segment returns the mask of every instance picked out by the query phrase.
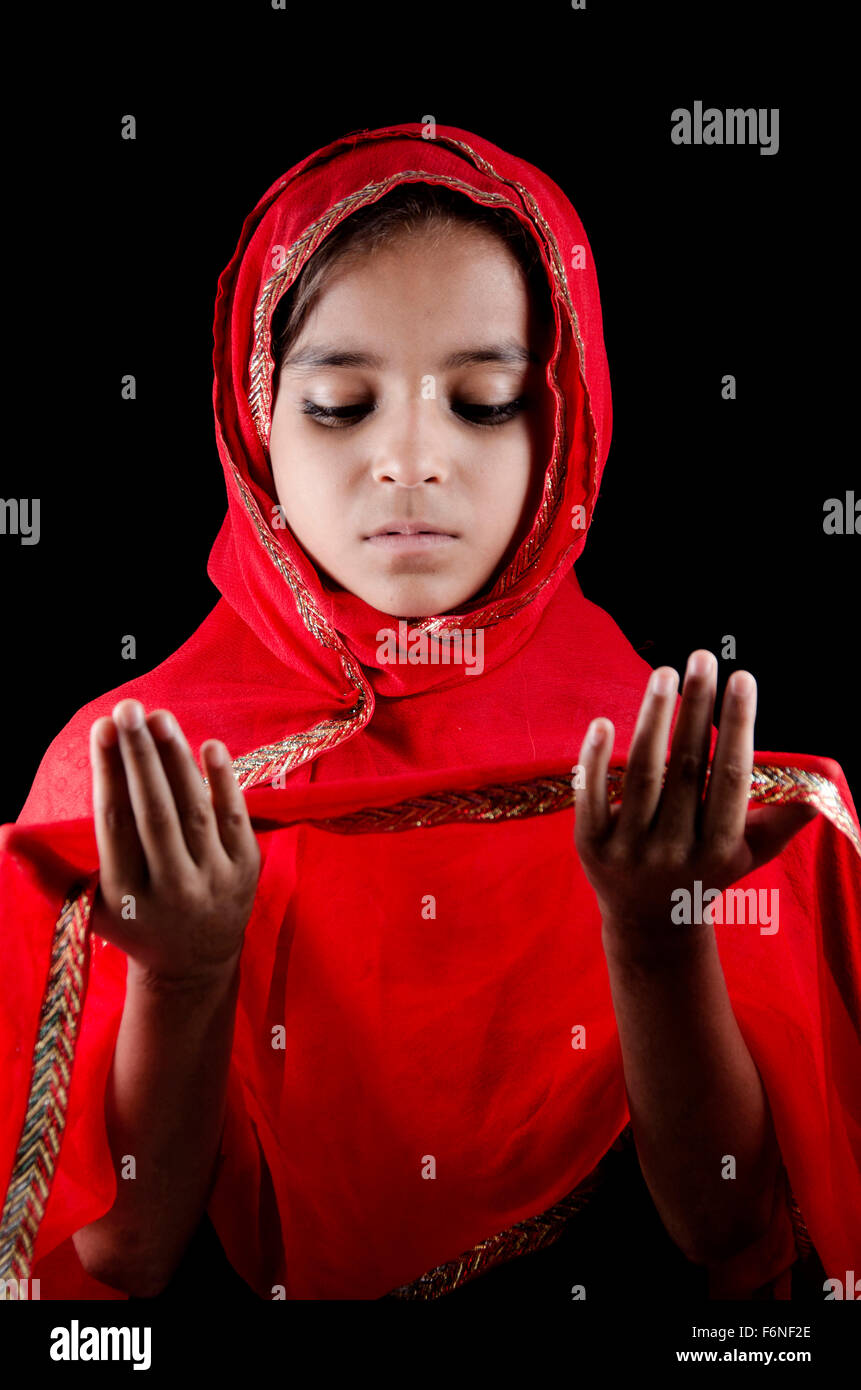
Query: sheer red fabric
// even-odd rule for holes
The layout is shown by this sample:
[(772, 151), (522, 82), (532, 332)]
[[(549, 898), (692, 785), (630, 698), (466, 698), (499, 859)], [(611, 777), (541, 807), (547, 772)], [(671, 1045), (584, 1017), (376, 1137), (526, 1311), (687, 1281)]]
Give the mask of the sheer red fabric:
[[(587, 235), (565, 194), (538, 169), (466, 131), (406, 125), (353, 133), (301, 161), (262, 196), (218, 285), (214, 347), (216, 435), (229, 505), (209, 566), (223, 598), (186, 644), (159, 667), (86, 705), (49, 747), (17, 825), (3, 827), (0, 884), (5, 982), (0, 988), (0, 1193), (0, 1277), (40, 1277), (42, 1298), (122, 1296), (84, 1274), (69, 1237), (111, 1208), (117, 1190), (102, 1106), (126, 986), (123, 954), (89, 933), (86, 915), (97, 873), (87, 741), (90, 724), (125, 695), (174, 711), (194, 750), (209, 736), (227, 742), (264, 853), (260, 883), (243, 950), (226, 1119), (209, 1213), (232, 1265), (262, 1298), (377, 1298), (555, 1202), (592, 1171), (629, 1119), (597, 907), (574, 850), (571, 774), (589, 720), (602, 713), (616, 724), (615, 762), (621, 772), (649, 671), (612, 619), (584, 597), (573, 570), (590, 525), (610, 441), (612, 414), (597, 281)], [(382, 662), (376, 633), (393, 618), (326, 584), (289, 530), (279, 525), (267, 450), (272, 396), (271, 314), (305, 263), (339, 221), (404, 181), (440, 181), (478, 201), (512, 209), (536, 239), (551, 287), (557, 333), (546, 380), (556, 399), (556, 438), (533, 528), (490, 592), (452, 612), (413, 624), (423, 633), (482, 630), (485, 669), (475, 676), (454, 662)], [(859, 999), (861, 992), (861, 830), (841, 768), (827, 757), (757, 752), (753, 796), (758, 801), (811, 800), (821, 811), (774, 860), (734, 887), (779, 890), (779, 929), (725, 923), (715, 928), (734, 1011), (768, 1093), (790, 1190), (830, 1278), (855, 1266), (861, 1233)], [(742, 1297), (788, 1271), (799, 1251), (785, 1193), (764, 1240), (712, 1274), (714, 1294)], [(587, 1046), (571, 1046), (579, 1024)]]

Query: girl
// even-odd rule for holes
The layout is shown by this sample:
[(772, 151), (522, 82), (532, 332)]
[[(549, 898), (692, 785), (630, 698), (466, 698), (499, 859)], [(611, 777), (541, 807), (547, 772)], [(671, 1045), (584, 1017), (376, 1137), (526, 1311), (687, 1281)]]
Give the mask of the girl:
[(41, 1277), (41, 1297), (155, 1297), (177, 1281), (198, 1241), (216, 1241), (239, 1288), (258, 1298), (463, 1297), (520, 1285), (558, 1298), (618, 1297), (618, 1263), (634, 1269), (639, 1229), (645, 1268), (718, 1297), (790, 1296), (800, 1269), (843, 1279), (858, 1243), (859, 824), (841, 769), (828, 759), (753, 752), (755, 682), (737, 672), (714, 728), (715, 657), (694, 651), (679, 695), (676, 671), (648, 669), (607, 614), (584, 599), (572, 568), (586, 541), (609, 445), (612, 412), (596, 277), (586, 234), (564, 193), (537, 169), (462, 130), (404, 125), (349, 135), (302, 161), (261, 198), (220, 281), (216, 312), (214, 411), (229, 508), (208, 569), (223, 597), (197, 633), (159, 668), (83, 708), (48, 750), (17, 825), (3, 831), (4, 953), (19, 983), (3, 996), (0, 1277)]

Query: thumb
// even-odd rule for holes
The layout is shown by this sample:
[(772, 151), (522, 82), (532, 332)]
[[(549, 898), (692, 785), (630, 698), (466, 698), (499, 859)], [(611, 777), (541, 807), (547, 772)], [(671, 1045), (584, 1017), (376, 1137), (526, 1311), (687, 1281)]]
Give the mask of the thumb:
[(817, 807), (802, 803), (795, 803), (783, 806), (760, 805), (752, 807), (748, 813), (745, 830), (745, 838), (754, 860), (754, 868), (766, 863), (778, 855), (794, 836), (819, 814)]

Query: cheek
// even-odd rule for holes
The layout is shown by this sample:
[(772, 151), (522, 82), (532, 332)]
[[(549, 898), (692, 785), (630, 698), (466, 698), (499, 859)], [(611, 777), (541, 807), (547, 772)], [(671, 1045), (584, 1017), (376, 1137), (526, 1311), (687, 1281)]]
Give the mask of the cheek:
[(290, 476), (289, 461), (292, 455), (290, 432), (286, 427), (283, 410), (277, 400), (273, 405), (268, 453), (269, 463), (279, 501), (283, 504), (290, 487)]
[(284, 502), (287, 497), (297, 500), (301, 499), (306, 484), (315, 477), (317, 471), (313, 464), (313, 453), (300, 425), (292, 420), (286, 410), (276, 405), (272, 418), (269, 451), (270, 465), (280, 501)]
[(305, 534), (318, 536), (333, 530), (332, 519), (339, 517), (343, 510), (343, 465), (339, 468), (333, 460), (327, 458), (326, 451), (316, 449), (307, 442), (296, 439), (288, 446), (283, 437), (274, 451), (269, 451), (277, 497), (288, 517), (301, 527)]
[(521, 503), (532, 482), (536, 465), (536, 444), (533, 427), (527, 421), (519, 421), (510, 430), (506, 439), (492, 451), (492, 466), (488, 471), (489, 480), (502, 505), (510, 510)]
[(505, 452), (496, 460), (502, 466), (494, 476), (495, 514), (504, 527), (515, 528), (533, 517), (541, 500), (548, 457), (542, 444), (538, 421), (534, 420), (521, 422), (516, 437), (507, 442)]

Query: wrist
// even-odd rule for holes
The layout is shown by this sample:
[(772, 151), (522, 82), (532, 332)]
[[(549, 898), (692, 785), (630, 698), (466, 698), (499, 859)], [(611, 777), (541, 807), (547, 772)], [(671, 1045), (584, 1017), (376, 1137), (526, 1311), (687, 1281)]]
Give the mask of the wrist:
[(174, 974), (163, 973), (135, 961), (131, 957), (127, 957), (127, 982), (131, 986), (152, 995), (190, 999), (218, 994), (233, 983), (237, 975), (241, 951), (241, 946), (232, 956), (224, 961), (197, 970)]
[(602, 916), (601, 940), (608, 964), (646, 972), (685, 970), (705, 958), (715, 947), (714, 930), (708, 923), (676, 926), (663, 921), (651, 922), (646, 919), (623, 919), (609, 915)]

